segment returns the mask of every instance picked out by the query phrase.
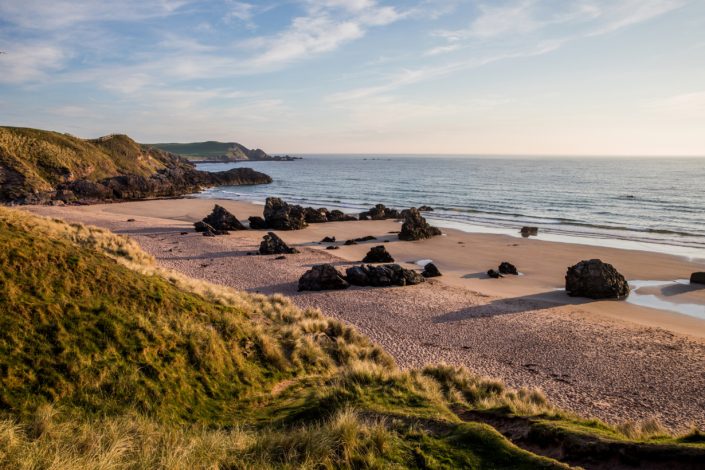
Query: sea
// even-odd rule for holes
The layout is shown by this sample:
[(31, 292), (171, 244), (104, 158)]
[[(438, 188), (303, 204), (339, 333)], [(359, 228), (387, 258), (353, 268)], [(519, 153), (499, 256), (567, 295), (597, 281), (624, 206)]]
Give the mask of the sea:
[(539, 239), (635, 249), (680, 255), (696, 260), (705, 260), (705, 158), (569, 157), (521, 157), (422, 155), (297, 155), (303, 159), (290, 162), (251, 162), (199, 164), (198, 168), (207, 171), (219, 171), (246, 165), (273, 177), (273, 184), (214, 188), (199, 193), (196, 197), (243, 200), (262, 205), (268, 196), (278, 196), (289, 202), (306, 206), (336, 208), (348, 213), (357, 213), (380, 203), (399, 209), (427, 205), (434, 208), (424, 216), (435, 225), (472, 232), (497, 233), (519, 236), (521, 226), (539, 227)]

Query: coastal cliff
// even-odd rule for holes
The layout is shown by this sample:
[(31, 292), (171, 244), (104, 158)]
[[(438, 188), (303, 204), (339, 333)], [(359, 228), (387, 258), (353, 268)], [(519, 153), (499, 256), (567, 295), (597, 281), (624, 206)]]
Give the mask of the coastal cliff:
[(282, 156), (274, 156), (267, 154), (263, 149), (250, 149), (239, 143), (232, 142), (205, 141), (207, 142), (181, 143), (165, 143), (149, 144), (153, 147), (179, 155), (191, 162), (198, 163), (223, 163), (247, 161), (291, 161), (299, 159), (301, 157), (292, 157), (288, 155)]
[(163, 197), (173, 197), (195, 192), (209, 186), (267, 184), (273, 180), (267, 175), (245, 167), (221, 172), (205, 172), (197, 170), (193, 164), (179, 156), (157, 148), (139, 144), (127, 136), (118, 134), (87, 140), (56, 132), (26, 128), (0, 127), (0, 202), (39, 204), (55, 201), (68, 202), (85, 202), (115, 200), (130, 200)]

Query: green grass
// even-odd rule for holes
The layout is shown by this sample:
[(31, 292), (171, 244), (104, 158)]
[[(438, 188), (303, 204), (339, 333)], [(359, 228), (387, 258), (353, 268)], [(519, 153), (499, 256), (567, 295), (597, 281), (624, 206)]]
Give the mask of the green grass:
[[(391, 357), (356, 330), (317, 311), (298, 309), (286, 297), (251, 295), (198, 281), (162, 269), (130, 239), (96, 228), (68, 224), (0, 207), (0, 464), (0, 468), (472, 468), (564, 468), (561, 464), (518, 448), (486, 423), (465, 422), (453, 411), (460, 408), (531, 417), (535, 424), (578, 437), (584, 433), (623, 442), (656, 441), (654, 437), (629, 437), (617, 428), (573, 417), (552, 407), (538, 390), (512, 390), (495, 380), (479, 377), (462, 368), (441, 365), (408, 371), (397, 370)], [(698, 447), (703, 435), (694, 432), (679, 439), (662, 435), (658, 441)]]
[(43, 192), (52, 190), (56, 185), (70, 179), (86, 178), (92, 180), (97, 180), (122, 174), (130, 174), (148, 176), (165, 165), (159, 152), (144, 149), (126, 135), (114, 135), (92, 140), (85, 140), (67, 134), (28, 128), (0, 127), (0, 167), (13, 175), (14, 184), (4, 184), (0, 191), (0, 199), (14, 199), (35, 191)]
[(213, 141), (189, 143), (165, 143), (149, 144), (155, 147), (169, 152), (181, 155), (193, 161), (204, 160), (215, 160), (225, 156), (229, 159), (246, 160), (247, 158), (246, 148), (238, 144)]

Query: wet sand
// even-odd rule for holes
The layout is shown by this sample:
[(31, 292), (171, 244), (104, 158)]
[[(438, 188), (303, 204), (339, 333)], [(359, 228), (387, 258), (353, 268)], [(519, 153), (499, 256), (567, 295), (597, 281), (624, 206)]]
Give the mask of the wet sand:
[[(705, 426), (705, 319), (614, 301), (593, 301), (570, 298), (561, 291), (566, 267), (584, 259), (599, 258), (614, 265), (627, 279), (671, 281), (688, 278), (691, 272), (705, 269), (704, 264), (669, 255), (518, 238), (504, 235), (472, 234), (444, 228), (444, 236), (418, 242), (400, 242), (392, 232), (401, 228), (397, 221), (369, 221), (314, 224), (302, 231), (278, 233), (286, 242), (296, 246), (303, 252), (276, 262), (273, 256), (247, 256), (256, 250), (264, 231), (234, 232), (228, 236), (209, 238), (192, 232), (192, 222), (206, 216), (216, 201), (245, 221), (249, 215), (260, 215), (263, 207), (245, 202), (196, 199), (179, 199), (87, 206), (29, 208), (36, 213), (102, 226), (133, 237), (163, 265), (199, 278), (245, 290), (290, 295), (298, 305), (320, 307), (324, 313), (352, 323), (388, 350), (403, 368), (441, 361), (465, 365), (476, 372), (503, 379), (512, 386), (536, 386), (542, 388), (554, 403), (585, 415), (593, 415), (612, 422), (656, 416), (673, 428), (684, 428), (693, 423)], [(328, 261), (343, 269), (361, 259), (371, 246), (383, 243), (396, 260), (411, 268), (420, 259), (431, 259), (445, 275), (424, 284), (405, 288), (352, 288), (345, 291), (296, 293), (297, 280), (311, 265)], [(639, 293), (651, 294), (670, 303), (705, 305), (705, 286), (671, 285), (641, 288)], [(377, 236), (378, 240), (328, 251), (318, 242), (325, 236), (334, 236), (340, 241), (367, 235)], [(516, 265), (523, 276), (488, 279), (484, 272), (507, 260)]]

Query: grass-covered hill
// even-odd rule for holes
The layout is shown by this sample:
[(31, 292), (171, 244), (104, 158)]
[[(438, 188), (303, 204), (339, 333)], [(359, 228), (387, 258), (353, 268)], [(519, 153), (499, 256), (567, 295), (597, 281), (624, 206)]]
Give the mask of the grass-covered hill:
[(195, 162), (202, 161), (230, 161), (253, 160), (266, 160), (270, 158), (262, 149), (250, 149), (238, 143), (230, 143), (214, 141), (207, 141), (205, 142), (183, 143), (165, 143), (149, 144), (155, 147), (176, 154), (183, 156), (190, 160)]
[(147, 197), (173, 196), (196, 191), (201, 187), (218, 184), (253, 184), (270, 182), (271, 178), (248, 169), (239, 169), (219, 174), (200, 172), (189, 162), (169, 152), (139, 144), (125, 135), (113, 135), (89, 140), (45, 130), (11, 127), (0, 127), (0, 201), (41, 203), (56, 200), (71, 202), (75, 200), (136, 199)]
[(312, 310), (300, 310), (283, 297), (244, 294), (163, 270), (131, 240), (99, 229), (36, 217), (19, 210), (0, 208), (0, 468), (141, 468), (227, 468), (567, 468), (566, 464), (596, 463), (607, 469), (645, 462), (695, 469), (705, 454), (702, 433), (674, 438), (654, 424), (618, 428), (568, 415), (551, 407), (539, 391), (509, 389), (497, 381), (474, 376), (462, 368), (432, 365), (421, 370), (400, 371), (386, 353), (352, 328)]

